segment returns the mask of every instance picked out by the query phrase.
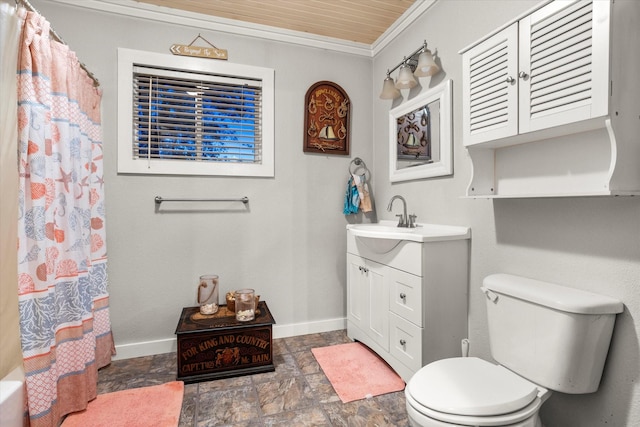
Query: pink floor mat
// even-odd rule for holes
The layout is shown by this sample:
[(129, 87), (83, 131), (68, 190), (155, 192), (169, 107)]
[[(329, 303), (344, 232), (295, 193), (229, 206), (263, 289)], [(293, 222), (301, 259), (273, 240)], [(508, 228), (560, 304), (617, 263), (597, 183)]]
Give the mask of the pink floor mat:
[(90, 402), (86, 410), (71, 414), (66, 418), (61, 427), (178, 427), (184, 391), (184, 384), (180, 380), (159, 385), (125, 390), (116, 392), (98, 395), (96, 399)]
[(379, 395), (404, 390), (405, 382), (376, 354), (364, 345), (358, 342), (311, 349), (313, 354), (338, 395), (343, 403)]

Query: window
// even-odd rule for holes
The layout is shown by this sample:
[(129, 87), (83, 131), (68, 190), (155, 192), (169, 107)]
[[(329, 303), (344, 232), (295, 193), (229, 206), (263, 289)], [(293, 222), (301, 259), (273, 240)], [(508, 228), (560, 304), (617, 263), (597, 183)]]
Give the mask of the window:
[(209, 59), (182, 57), (123, 49), (118, 49), (119, 100), (118, 173), (203, 175), (274, 176), (274, 126), (273, 121), (274, 73), (271, 69), (227, 63)]

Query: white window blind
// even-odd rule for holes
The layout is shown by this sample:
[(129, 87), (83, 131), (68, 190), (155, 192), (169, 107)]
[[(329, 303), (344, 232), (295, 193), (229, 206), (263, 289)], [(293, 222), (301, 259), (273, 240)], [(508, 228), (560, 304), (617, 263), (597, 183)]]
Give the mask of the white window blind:
[(182, 72), (173, 70), (160, 70), (146, 67), (134, 66), (133, 108), (133, 158), (149, 158), (165, 160), (184, 160), (218, 162), (244, 162), (257, 163), (261, 162), (262, 137), (261, 132), (261, 81)]
[(118, 51), (119, 95), (119, 116), (118, 171), (126, 173), (159, 174), (263, 176), (273, 176), (274, 128), (273, 102), (274, 88), (273, 70), (199, 58), (190, 58), (124, 49)]

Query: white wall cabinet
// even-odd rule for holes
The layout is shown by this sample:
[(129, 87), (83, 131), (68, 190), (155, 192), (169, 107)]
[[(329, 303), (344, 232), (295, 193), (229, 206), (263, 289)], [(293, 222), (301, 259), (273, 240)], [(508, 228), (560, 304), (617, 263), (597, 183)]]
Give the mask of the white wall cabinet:
[(463, 117), (465, 142), (467, 146), (516, 135), (518, 131), (518, 92), (515, 78), (518, 72), (518, 24), (514, 23), (489, 39), (484, 41), (463, 55), (463, 87), (464, 113)]
[(349, 337), (366, 345), (382, 357), (406, 382), (421, 367), (434, 360), (459, 356), (461, 340), (467, 336), (468, 256), (468, 236), (450, 240), (424, 242), (400, 241), (393, 249), (381, 251), (380, 246), (372, 243), (372, 238), (355, 236), (347, 231), (347, 333)]
[(627, 195), (640, 194), (640, 176), (638, 164), (640, 157), (640, 99), (636, 80), (640, 62), (636, 55), (629, 55), (640, 47), (640, 30), (627, 17), (640, 14), (640, 2), (612, 2), (608, 0), (558, 0), (545, 2), (462, 51), (463, 77), (463, 138), (473, 163), (473, 176), (467, 191), (469, 197), (530, 197), (535, 196)]

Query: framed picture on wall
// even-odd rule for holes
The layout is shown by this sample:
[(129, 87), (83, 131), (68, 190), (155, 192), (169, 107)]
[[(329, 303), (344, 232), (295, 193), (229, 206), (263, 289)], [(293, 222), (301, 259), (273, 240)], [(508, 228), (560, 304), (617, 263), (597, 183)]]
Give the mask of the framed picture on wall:
[(452, 80), (447, 80), (439, 85), (426, 91), (406, 102), (392, 109), (389, 113), (389, 154), (390, 162), (389, 179), (394, 182), (453, 175), (452, 142)]
[(327, 81), (321, 81), (312, 85), (308, 90), (305, 97), (305, 109), (304, 140), (303, 151), (308, 152), (341, 155), (349, 155), (350, 119), (350, 100), (345, 91), (335, 83)]

